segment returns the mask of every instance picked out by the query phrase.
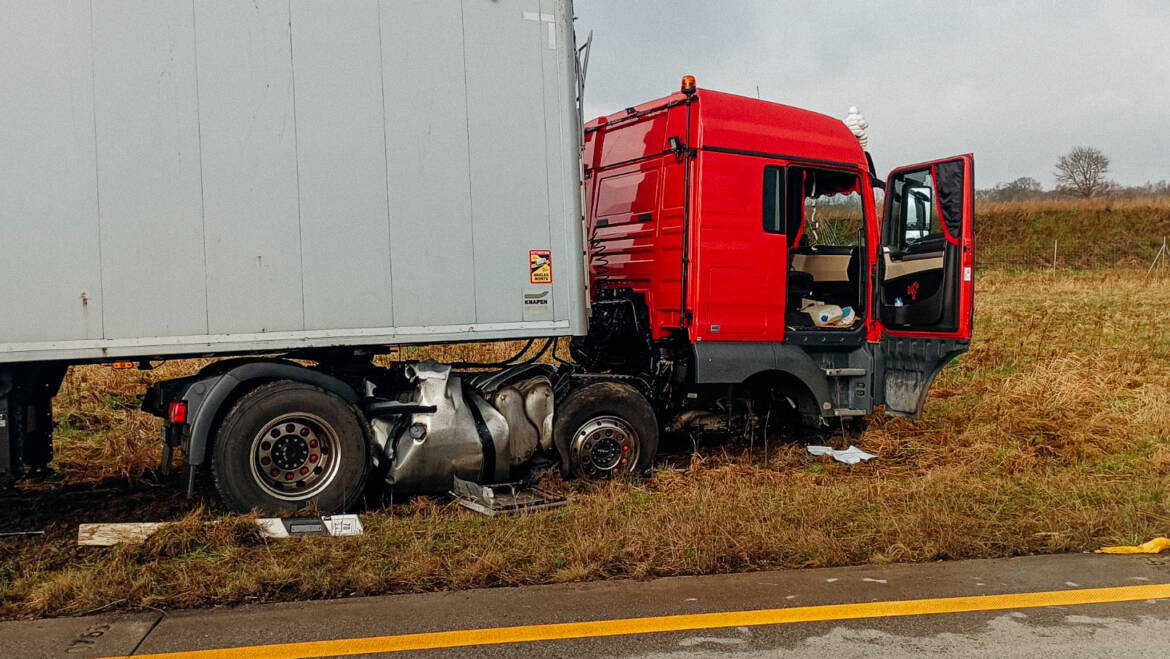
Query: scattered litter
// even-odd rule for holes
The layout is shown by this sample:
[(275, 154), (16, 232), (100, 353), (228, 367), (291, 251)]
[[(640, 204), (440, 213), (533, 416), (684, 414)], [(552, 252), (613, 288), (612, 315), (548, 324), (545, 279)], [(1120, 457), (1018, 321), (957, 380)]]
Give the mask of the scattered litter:
[(841, 450), (837, 450), (827, 446), (808, 446), (806, 451), (815, 456), (831, 455), (834, 460), (847, 464), (857, 464), (862, 461), (866, 461), (878, 457), (860, 450), (851, 444), (847, 449)]
[(852, 307), (847, 306), (843, 308), (837, 305), (825, 304), (821, 301), (804, 298), (802, 302), (801, 311), (809, 315), (815, 325), (822, 327), (850, 327), (858, 319)]
[(1080, 584), (1075, 582), (1070, 581), (1066, 581), (1065, 584), (1066, 586), (1073, 587), (1073, 588), (1080, 587)]
[(881, 579), (867, 578), (863, 578), (862, 581), (867, 582), (883, 584), (887, 584), (889, 580)]
[(306, 518), (258, 518), (257, 523), (261, 530), (261, 535), (268, 538), (284, 538), (302, 536), (355, 536), (364, 534), (364, 528), (358, 516), (354, 514), (346, 514)]
[(165, 524), (161, 522), (139, 522), (135, 523), (98, 523), (80, 524), (78, 530), (78, 544), (82, 546), (111, 546), (122, 543), (136, 543), (143, 542)]
[(500, 514), (511, 514), (527, 511), (544, 510), (563, 506), (568, 502), (565, 497), (554, 494), (535, 486), (529, 481), (516, 482), (491, 485), (484, 485), (454, 477), (453, 488), (450, 493), (459, 505), (488, 516), (494, 516)]
[[(261, 536), (268, 538), (286, 538), (310, 535), (321, 536), (350, 536), (364, 534), (364, 528), (358, 516), (353, 514), (301, 518), (262, 518), (256, 520)], [(164, 522), (138, 522), (134, 523), (102, 523), (80, 524), (78, 530), (78, 544), (82, 546), (111, 546), (123, 543), (139, 543), (146, 540), (167, 523)]]
[(1164, 537), (1159, 537), (1137, 546), (1116, 546), (1106, 547), (1096, 550), (1096, 553), (1117, 554), (1155, 554), (1170, 549), (1170, 538)]
[(830, 578), (826, 579), (827, 584), (828, 583), (832, 583), (835, 582), (839, 580), (838, 578)]
[(798, 596), (794, 595), (789, 595), (784, 599), (788, 600), (792, 600), (796, 598)]

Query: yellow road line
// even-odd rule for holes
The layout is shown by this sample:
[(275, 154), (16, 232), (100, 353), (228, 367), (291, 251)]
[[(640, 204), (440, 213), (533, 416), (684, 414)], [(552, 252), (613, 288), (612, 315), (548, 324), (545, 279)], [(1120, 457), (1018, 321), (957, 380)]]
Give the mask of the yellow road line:
[(300, 659), (323, 657), (584, 638), (686, 631), (733, 627), (971, 612), (1117, 602), (1170, 598), (1170, 583), (1132, 586), (927, 599), (873, 602), (623, 619), (435, 632), (241, 647), (144, 655), (148, 659)]

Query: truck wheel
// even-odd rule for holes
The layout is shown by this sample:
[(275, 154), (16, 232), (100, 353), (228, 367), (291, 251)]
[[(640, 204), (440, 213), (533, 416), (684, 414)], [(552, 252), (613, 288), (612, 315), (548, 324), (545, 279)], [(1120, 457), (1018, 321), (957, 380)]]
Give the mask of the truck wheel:
[(257, 510), (267, 514), (291, 514), (313, 503), (323, 513), (343, 512), (352, 506), (361, 494), (368, 474), (369, 454), (367, 439), (359, 413), (340, 397), (313, 386), (291, 381), (280, 381), (259, 387), (245, 395), (231, 408), (218, 429), (212, 463), (214, 483), (229, 508), (241, 513)]
[(658, 443), (658, 425), (655, 413), (646, 398), (631, 386), (613, 382), (597, 382), (573, 391), (557, 408), (554, 435), (558, 450), (562, 452), (562, 464), (571, 475), (591, 480), (603, 480), (625, 473), (639, 473), (647, 471), (654, 464)]

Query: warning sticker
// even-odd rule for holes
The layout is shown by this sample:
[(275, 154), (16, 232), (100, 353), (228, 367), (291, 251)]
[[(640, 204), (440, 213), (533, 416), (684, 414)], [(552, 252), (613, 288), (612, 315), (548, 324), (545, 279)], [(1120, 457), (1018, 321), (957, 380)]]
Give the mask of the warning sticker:
[(552, 276), (551, 251), (547, 250), (530, 250), (530, 284), (552, 284)]

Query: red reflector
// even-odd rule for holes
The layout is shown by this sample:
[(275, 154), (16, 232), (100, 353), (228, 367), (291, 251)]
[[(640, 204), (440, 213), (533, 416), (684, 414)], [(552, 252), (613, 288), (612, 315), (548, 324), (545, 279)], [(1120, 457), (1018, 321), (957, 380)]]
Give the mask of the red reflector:
[(168, 407), (168, 421), (172, 424), (181, 424), (187, 422), (187, 403), (184, 401), (171, 401)]

